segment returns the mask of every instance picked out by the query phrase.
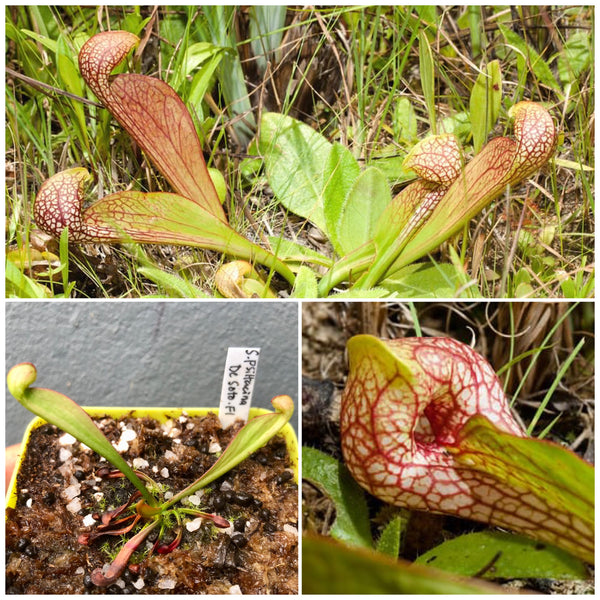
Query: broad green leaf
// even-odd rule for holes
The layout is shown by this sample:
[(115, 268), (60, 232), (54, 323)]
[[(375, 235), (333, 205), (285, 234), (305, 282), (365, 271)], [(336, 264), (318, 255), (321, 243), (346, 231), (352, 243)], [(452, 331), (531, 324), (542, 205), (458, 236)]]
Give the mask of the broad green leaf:
[(312, 448), (302, 447), (302, 477), (316, 486), (332, 500), (336, 508), (336, 519), (330, 531), (331, 537), (351, 545), (366, 548), (372, 548), (373, 544), (365, 496), (363, 491), (354, 480), (345, 466), (332, 457)]
[(468, 286), (461, 290), (465, 284), (465, 274), (452, 263), (413, 263), (397, 271), (391, 276), (385, 279), (381, 284), (384, 288), (397, 293), (399, 297), (418, 298), (435, 298), (439, 297), (454, 298), (460, 293), (460, 297), (478, 297), (480, 292)]
[(290, 419), (294, 410), (293, 400), (288, 396), (277, 396), (272, 401), (275, 412), (260, 415), (251, 419), (241, 428), (222, 453), (212, 467), (191, 485), (176, 495), (162, 507), (166, 508), (174, 504), (184, 497), (191, 495), (196, 491), (205, 487), (232, 469), (264, 445), (283, 428)]
[(55, 425), (65, 432), (70, 434), (109, 461), (114, 467), (122, 472), (141, 493), (146, 502), (151, 506), (156, 506), (156, 501), (142, 482), (95, 424), (86, 412), (72, 400), (63, 394), (49, 389), (28, 387), (35, 382), (37, 375), (35, 367), (29, 363), (22, 363), (13, 367), (8, 373), (7, 380), (9, 391), (25, 408), (46, 421)]
[[(479, 415), (470, 418), (461, 431), (456, 447), (448, 448), (458, 463), (476, 471), (483, 473), (515, 491), (521, 502), (515, 502), (515, 530), (558, 546), (589, 562), (594, 561), (594, 468), (567, 449), (544, 440), (517, 437), (501, 431), (486, 418)], [(536, 527), (532, 528), (531, 518), (536, 520)], [(537, 523), (539, 514), (544, 515), (543, 519)]]
[(549, 66), (536, 50), (530, 45), (520, 36), (509, 28), (499, 23), (498, 25), (499, 29), (509, 45), (513, 46), (517, 53), (517, 61), (523, 61), (534, 72), (536, 77), (543, 83), (561, 94), (561, 89), (552, 72)]
[(364, 548), (349, 547), (329, 539), (304, 535), (302, 545), (302, 589), (304, 594), (346, 594), (354, 596), (358, 594), (477, 594), (482, 593), (497, 594), (502, 593), (502, 589), (487, 583), (461, 578), (436, 569), (392, 559), (378, 552)]
[(485, 531), (463, 535), (442, 543), (417, 558), (416, 563), (430, 566), (461, 575), (482, 577), (488, 579), (544, 578), (558, 579), (587, 579), (589, 575), (588, 570), (584, 564), (567, 552), (553, 546), (541, 543), (522, 536), (496, 531)]
[(393, 558), (397, 558), (399, 554), (402, 532), (406, 525), (406, 520), (399, 515), (395, 515), (386, 525), (377, 541), (376, 548), (378, 551)]
[(500, 112), (502, 93), (502, 76), (499, 61), (495, 60), (489, 63), (483, 71), (479, 74), (471, 92), (470, 101), (470, 117), (472, 129), (474, 153), (478, 153), (486, 141), (488, 133), (493, 129)]
[(593, 55), (593, 50), (591, 47), (591, 36), (589, 32), (580, 31), (572, 34), (564, 45), (559, 55), (557, 62), (557, 68), (560, 79), (563, 85), (576, 82), (583, 71), (590, 67)]
[(324, 186), (323, 195), (323, 207), (326, 227), (330, 240), (338, 254), (343, 256), (346, 252), (344, 241), (340, 239), (340, 223), (346, 207), (346, 201), (352, 187), (361, 174), (360, 166), (349, 150), (341, 144), (335, 143), (331, 148), (323, 175)]
[(296, 298), (317, 298), (317, 279), (313, 270), (305, 266), (301, 266), (296, 276), (295, 284), (292, 292), (291, 297)]
[(309, 220), (324, 232), (328, 234), (323, 207), (323, 192), (325, 184), (323, 177), (324, 168), (327, 163), (332, 146), (325, 138), (310, 127), (290, 117), (276, 113), (263, 113), (260, 130), (259, 149), (264, 158), (267, 177), (270, 185), (277, 198), (285, 208), (302, 217)]
[(382, 287), (374, 287), (376, 288), (364, 289), (356, 289), (358, 290), (351, 289), (334, 294), (330, 297), (337, 299), (372, 299), (379, 298), (394, 297), (394, 294), (391, 294), (390, 291)]
[(371, 239), (382, 214), (391, 201), (391, 193), (386, 177), (376, 167), (367, 167), (354, 182), (348, 194), (338, 206), (339, 210), (337, 217), (331, 225), (335, 228), (335, 235), (342, 255), (348, 254)]

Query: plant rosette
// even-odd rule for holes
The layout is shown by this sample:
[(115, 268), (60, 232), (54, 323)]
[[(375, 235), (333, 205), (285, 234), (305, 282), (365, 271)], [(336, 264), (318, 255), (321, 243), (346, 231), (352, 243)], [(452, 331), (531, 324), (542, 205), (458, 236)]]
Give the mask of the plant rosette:
[[(73, 437), (38, 417), (31, 422), (25, 433), (21, 452), (7, 492), (6, 511), (6, 589), (16, 593), (192, 593), (224, 594), (237, 593), (297, 593), (298, 512), (297, 507), (298, 448), (295, 433), (288, 423), (263, 447), (206, 486), (181, 499), (158, 521), (140, 519), (135, 506), (141, 493), (103, 458)], [(242, 427), (241, 421), (223, 430), (214, 408), (84, 408), (118, 452), (127, 460), (159, 501), (166, 502), (207, 472)], [(133, 548), (117, 578), (100, 587), (93, 580), (93, 573), (106, 575), (121, 555), (127, 554), (127, 543)], [(250, 420), (273, 412), (255, 408), (250, 410)]]

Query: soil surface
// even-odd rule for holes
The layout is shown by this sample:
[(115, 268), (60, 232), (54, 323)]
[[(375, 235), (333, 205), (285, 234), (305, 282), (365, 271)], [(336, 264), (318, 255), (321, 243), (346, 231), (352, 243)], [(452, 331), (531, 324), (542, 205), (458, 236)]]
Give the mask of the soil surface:
[[(10, 594), (80, 594), (84, 593), (159, 594), (295, 594), (298, 590), (298, 491), (284, 439), (279, 436), (193, 498), (186, 508), (196, 508), (222, 516), (230, 521), (229, 529), (218, 529), (206, 519), (194, 530), (194, 517), (185, 518), (182, 541), (178, 548), (167, 554), (149, 553), (153, 533), (133, 556), (129, 566), (115, 583), (105, 588), (96, 587), (89, 578), (93, 570), (110, 562), (124, 541), (118, 536), (103, 536), (87, 546), (78, 543), (78, 536), (95, 528), (90, 518), (125, 503), (136, 489), (125, 479), (103, 479), (96, 476), (96, 471), (109, 463), (50, 424), (34, 430), (19, 476), (17, 506), (9, 511), (6, 527), (6, 592)], [(97, 422), (108, 438), (124, 448), (119, 450), (128, 462), (174, 492), (184, 489), (210, 467), (241, 425), (222, 430), (215, 414), (200, 418), (181, 417), (162, 424), (152, 419), (102, 419)], [(175, 535), (171, 532), (162, 541), (170, 542)]]

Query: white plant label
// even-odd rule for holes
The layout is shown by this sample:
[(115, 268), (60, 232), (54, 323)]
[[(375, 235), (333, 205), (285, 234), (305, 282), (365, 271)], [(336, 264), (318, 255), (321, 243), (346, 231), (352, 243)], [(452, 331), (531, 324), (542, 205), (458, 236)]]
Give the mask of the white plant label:
[(228, 349), (220, 400), (219, 417), (223, 429), (229, 426), (237, 419), (241, 419), (246, 423), (249, 414), (260, 353), (260, 348), (246, 348), (230, 347)]

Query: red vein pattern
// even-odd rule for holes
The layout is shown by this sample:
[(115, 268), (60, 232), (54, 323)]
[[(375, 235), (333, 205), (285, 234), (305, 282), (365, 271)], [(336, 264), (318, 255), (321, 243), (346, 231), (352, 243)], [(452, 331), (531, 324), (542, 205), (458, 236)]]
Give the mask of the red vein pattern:
[[(348, 344), (350, 368), (341, 408), (341, 443), (346, 465), (360, 485), (383, 501), (412, 509), (446, 513), (508, 528), (569, 549), (589, 559), (590, 532), (589, 525), (562, 506), (546, 490), (538, 473), (526, 475), (510, 473), (515, 463), (502, 465), (502, 440), (498, 440), (495, 450), (472, 448), (467, 452), (468, 444), (461, 436), (466, 425), (475, 414), (485, 417), (501, 434), (509, 434), (509, 440), (525, 438), (525, 434), (512, 416), (501, 385), (489, 363), (468, 346), (448, 338), (409, 338), (385, 341), (364, 335), (352, 338)], [(583, 551), (579, 539), (586, 534)], [(590, 543), (593, 550), (593, 525)]]
[(155, 78), (137, 74), (119, 74), (110, 81), (110, 75), (114, 68), (124, 60), (128, 52), (138, 44), (139, 40), (135, 35), (122, 31), (98, 33), (84, 44), (79, 55), (80, 70), (86, 82), (110, 112), (146, 153), (178, 193), (192, 200), (221, 220), (225, 221), (225, 216), (216, 191), (208, 172), (202, 153), (202, 148), (189, 112), (174, 90), (166, 83)]
[[(363, 336), (358, 336), (349, 342), (350, 372), (342, 402), (341, 425), (342, 447), (347, 464), (357, 481), (372, 493), (387, 502), (407, 506), (411, 508), (444, 512), (451, 509), (470, 514), (474, 503), (468, 488), (455, 468), (453, 457), (445, 451), (444, 445), (455, 443), (455, 434), (470, 416), (482, 413), (488, 415), (496, 424), (516, 435), (524, 435), (511, 415), (499, 381), (488, 363), (467, 346), (447, 338), (407, 338), (385, 342), (391, 352), (412, 368), (408, 371), (399, 370), (384, 381), (378, 381), (381, 370), (378, 355), (364, 354), (358, 349)], [(356, 363), (357, 350), (361, 356)]]

